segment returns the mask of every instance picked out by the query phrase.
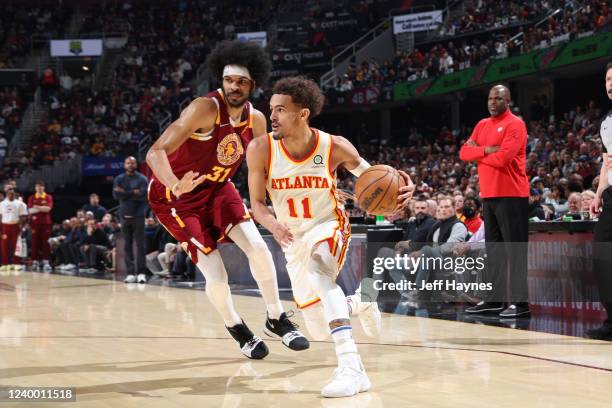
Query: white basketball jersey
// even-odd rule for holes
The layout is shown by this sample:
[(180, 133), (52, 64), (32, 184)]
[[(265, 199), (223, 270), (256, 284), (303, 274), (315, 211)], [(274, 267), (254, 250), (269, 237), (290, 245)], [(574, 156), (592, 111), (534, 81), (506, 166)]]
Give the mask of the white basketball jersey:
[(348, 226), (348, 218), (342, 204), (338, 202), (335, 195), (336, 185), (335, 173), (331, 171), (331, 157), (332, 137), (327, 133), (313, 128), (317, 139), (314, 150), (302, 160), (293, 159), (281, 140), (273, 140), (272, 133), (268, 134), (270, 154), (266, 187), (272, 201), (277, 220), (288, 224), (293, 234), (304, 233), (322, 223), (334, 220), (338, 221), (338, 229), (343, 230)]

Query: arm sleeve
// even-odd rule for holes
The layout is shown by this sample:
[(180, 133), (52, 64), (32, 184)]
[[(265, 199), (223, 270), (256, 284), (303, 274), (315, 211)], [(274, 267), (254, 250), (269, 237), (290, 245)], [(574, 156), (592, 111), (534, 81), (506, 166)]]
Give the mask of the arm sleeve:
[(499, 150), (481, 159), (479, 163), (502, 168), (507, 166), (516, 156), (520, 149), (525, 147), (527, 135), (526, 128), (522, 121), (518, 121), (509, 125), (503, 139)]
[(47, 194), (47, 206), (51, 207), (50, 208), (50, 209), (54, 209), (53, 208), (54, 203), (53, 198), (51, 195)]
[(29, 197), (27, 201), (27, 206), (28, 208), (32, 208), (33, 206), (33, 198), (34, 196), (33, 195)]
[(20, 206), (20, 211), (19, 215), (22, 216), (27, 216), (28, 214), (28, 208), (26, 204), (24, 202), (23, 205)]
[(461, 160), (466, 161), (475, 161), (484, 157), (485, 155), (484, 151), (485, 147), (483, 146), (469, 146), (468, 143), (469, 141), (473, 141), (477, 143), (478, 136), (482, 127), (483, 121), (480, 121), (473, 130), (472, 134), (468, 140), (468, 142), (464, 143), (460, 150), (459, 155)]

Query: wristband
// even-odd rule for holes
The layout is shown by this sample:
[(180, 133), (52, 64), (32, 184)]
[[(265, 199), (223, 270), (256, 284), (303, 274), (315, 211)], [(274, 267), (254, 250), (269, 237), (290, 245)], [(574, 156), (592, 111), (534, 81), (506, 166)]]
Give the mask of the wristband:
[(355, 176), (358, 177), (367, 169), (372, 166), (370, 166), (370, 165), (365, 159), (361, 158), (359, 165), (355, 168), (351, 170), (347, 170)]

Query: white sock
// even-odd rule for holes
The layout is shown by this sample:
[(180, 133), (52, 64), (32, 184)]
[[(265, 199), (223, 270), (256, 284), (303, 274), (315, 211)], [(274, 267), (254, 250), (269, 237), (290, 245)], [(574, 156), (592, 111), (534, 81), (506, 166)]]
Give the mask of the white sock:
[[(352, 328), (349, 318), (349, 310), (344, 292), (335, 282), (332, 278), (329, 273), (311, 272), (309, 275), (309, 279), (313, 287), (319, 296), (322, 304), (325, 317), (327, 322), (332, 322), (340, 320), (346, 321), (345, 325), (332, 328), (330, 327), (333, 340), (334, 340), (339, 365), (349, 365), (359, 370), (361, 365), (356, 345), (352, 336)], [(321, 257), (312, 262), (310, 266), (312, 270), (324, 270), (326, 264), (334, 261), (330, 253), (328, 259), (327, 254), (323, 253)]]
[(205, 256), (201, 251), (198, 251), (198, 258), (197, 267), (203, 274), (206, 280), (206, 293), (209, 299), (217, 311), (221, 316), (226, 326), (231, 327), (242, 323), (242, 320), (235, 310), (232, 300), (229, 286), (227, 273), (220, 254), (218, 250), (216, 250)]

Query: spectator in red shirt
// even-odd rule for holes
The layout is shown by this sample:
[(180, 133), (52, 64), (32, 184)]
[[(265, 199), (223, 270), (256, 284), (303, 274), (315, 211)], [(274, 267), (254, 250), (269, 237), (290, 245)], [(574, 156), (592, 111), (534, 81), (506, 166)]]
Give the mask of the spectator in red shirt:
[[(37, 271), (41, 269), (46, 272), (51, 272), (52, 269), (49, 263), (50, 256), (49, 241), (51, 234), (52, 221), (50, 213), (53, 207), (53, 199), (51, 195), (45, 192), (45, 185), (43, 181), (37, 181), (35, 185), (35, 194), (29, 197), (28, 202), (28, 212), (30, 215), (30, 226), (32, 234), (32, 269)], [(42, 255), (42, 264), (40, 261)]]
[(481, 205), (481, 201), (476, 197), (472, 196), (465, 197), (464, 203), (461, 214), (458, 218), (465, 224), (468, 230), (471, 234), (475, 234), (478, 230), (483, 222), (482, 218), (480, 216)]
[[(484, 277), (485, 282), (492, 282), (493, 288), (487, 295), (484, 301), (465, 311), (469, 313), (499, 313), (500, 317), (512, 318), (520, 316), (526, 316), (530, 313), (527, 300), (527, 255), (529, 198), (529, 184), (526, 172), (526, 145), (527, 135), (525, 123), (508, 109), (511, 99), (510, 89), (502, 85), (496, 85), (489, 91), (488, 106), (490, 117), (482, 120), (478, 123), (469, 139), (461, 148), (460, 155), (461, 160), (477, 162), (484, 217), (487, 252), (487, 261)], [(509, 307), (504, 310), (505, 291), (508, 266), (510, 271), (511, 282)]]

